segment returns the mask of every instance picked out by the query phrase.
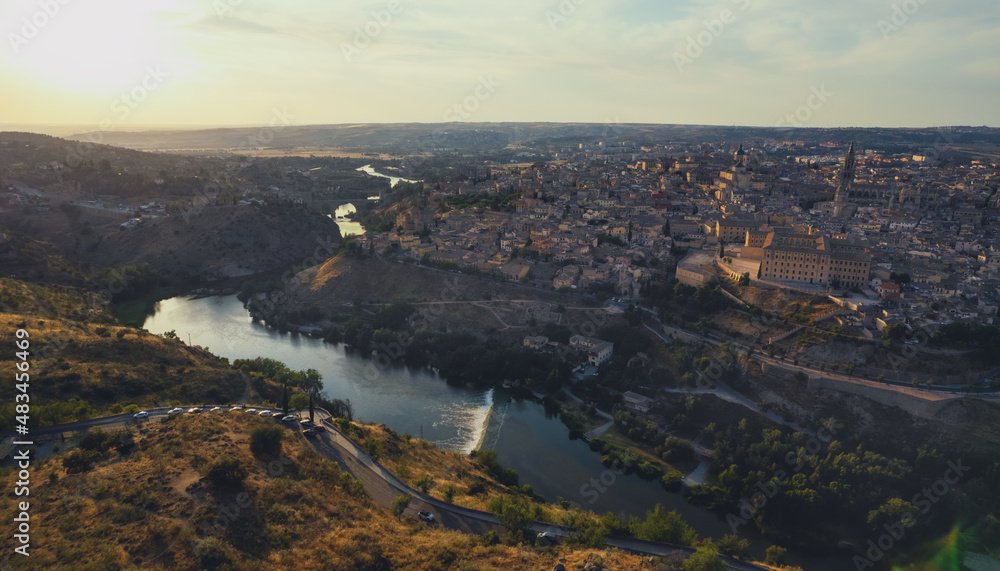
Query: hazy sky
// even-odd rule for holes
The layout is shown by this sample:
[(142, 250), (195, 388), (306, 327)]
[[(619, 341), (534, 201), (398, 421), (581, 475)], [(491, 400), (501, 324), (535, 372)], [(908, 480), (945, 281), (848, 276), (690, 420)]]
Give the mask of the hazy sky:
[(731, 125), (878, 126), (1000, 125), (1000, 8), (996, 0), (709, 0), (496, 0), (375, 0), (3, 0), (0, 10), (0, 123), (69, 123), (124, 130), (147, 124), (220, 125), (267, 124), (278, 114), (293, 124), (376, 122), (519, 121), (640, 122)]

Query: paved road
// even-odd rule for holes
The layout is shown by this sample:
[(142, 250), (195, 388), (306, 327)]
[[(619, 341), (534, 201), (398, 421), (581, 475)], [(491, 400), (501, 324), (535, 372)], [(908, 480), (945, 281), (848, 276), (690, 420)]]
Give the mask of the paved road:
[[(795, 372), (803, 372), (816, 377), (826, 378), (855, 383), (877, 383), (881, 388), (906, 392), (918, 391), (922, 393), (934, 393), (943, 398), (949, 398), (953, 395), (960, 396), (986, 396), (977, 394), (964, 394), (965, 385), (934, 385), (929, 392), (924, 388), (914, 389), (911, 383), (891, 381), (887, 380), (881, 381), (843, 374), (825, 370), (820, 370), (794, 364), (777, 358), (773, 358), (761, 353), (759, 348), (755, 348), (752, 358), (772, 366)], [(725, 341), (705, 336), (698, 333), (686, 330), (670, 324), (669, 327), (691, 336), (714, 346), (719, 346), (727, 342), (738, 352), (745, 353), (748, 347), (733, 341)], [(667, 343), (672, 342), (647, 324), (647, 328), (651, 330)], [(647, 308), (641, 308), (648, 312), (652, 311)], [(659, 321), (654, 320), (659, 326)]]
[[(498, 529), (499, 525), (495, 517), (490, 513), (461, 507), (438, 500), (409, 487), (372, 459), (355, 443), (341, 433), (330, 420), (328, 413), (324, 412), (324, 424), (328, 430), (311, 440), (317, 450), (328, 458), (337, 462), (347, 471), (362, 482), (371, 497), (388, 508), (399, 494), (409, 494), (413, 499), (405, 513), (416, 518), (416, 512), (420, 510), (431, 511), (444, 527), (479, 534)], [(655, 543), (629, 538), (608, 537), (606, 545), (645, 555), (667, 555), (676, 551), (682, 551), (689, 554), (695, 552), (692, 547)], [(574, 530), (566, 527), (536, 521), (531, 528), (533, 533), (550, 532), (560, 537), (564, 537)], [(764, 568), (735, 560), (727, 560), (728, 568), (739, 571), (759, 571)]]
[[(339, 464), (341, 468), (360, 481), (369, 495), (379, 504), (390, 508), (394, 499), (402, 494), (409, 494), (413, 499), (404, 513), (416, 519), (418, 510), (433, 512), (440, 525), (475, 535), (500, 528), (498, 522), (492, 514), (447, 503), (411, 488), (369, 456), (355, 443), (341, 433), (331, 421), (331, 416), (326, 410), (316, 409), (316, 419), (328, 429), (306, 440), (323, 456)], [(32, 429), (31, 436), (36, 439), (40, 436), (85, 430), (93, 427), (146, 422), (167, 415), (168, 408), (147, 409), (151, 420), (135, 421), (131, 413), (42, 428)], [(630, 538), (610, 537), (605, 540), (607, 545), (639, 554), (664, 556), (679, 551), (689, 554), (695, 551), (691, 547), (650, 542)], [(573, 532), (571, 528), (536, 521), (531, 528), (533, 533), (550, 532), (562, 538)], [(739, 571), (767, 571), (761, 567), (727, 558), (728, 569)], [(302, 420), (307, 416), (307, 412), (301, 411), (295, 414)], [(14, 437), (12, 433), (6, 433), (3, 438)], [(222, 410), (227, 411), (234, 407), (225, 406)]]

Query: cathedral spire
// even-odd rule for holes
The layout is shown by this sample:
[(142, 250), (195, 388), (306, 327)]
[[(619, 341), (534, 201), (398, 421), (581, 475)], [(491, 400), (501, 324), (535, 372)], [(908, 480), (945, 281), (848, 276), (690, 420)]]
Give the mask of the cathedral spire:
[(856, 153), (854, 141), (852, 141), (845, 160), (844, 166), (838, 178), (838, 185), (835, 197), (835, 202), (842, 202), (847, 200), (856, 175)]

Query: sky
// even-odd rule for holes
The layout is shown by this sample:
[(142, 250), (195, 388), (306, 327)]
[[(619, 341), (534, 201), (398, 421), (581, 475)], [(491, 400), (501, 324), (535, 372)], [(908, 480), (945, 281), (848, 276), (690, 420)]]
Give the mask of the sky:
[(994, 0), (715, 0), (500, 0), (492, 2), (445, 0), (3, 0), (0, 10), (0, 125), (69, 124), (106, 130), (129, 130), (151, 125), (200, 126), (422, 122), (608, 122), (812, 127), (914, 127), (955, 125), (1000, 126), (1000, 5)]

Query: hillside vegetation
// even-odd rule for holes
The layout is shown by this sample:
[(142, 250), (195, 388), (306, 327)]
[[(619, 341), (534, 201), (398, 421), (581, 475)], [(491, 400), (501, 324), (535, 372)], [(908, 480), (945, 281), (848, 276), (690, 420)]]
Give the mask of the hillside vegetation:
[(327, 259), (340, 245), (339, 228), (333, 220), (323, 214), (300, 207), (272, 205), (263, 208), (250, 206), (213, 205), (197, 207), (168, 216), (144, 221), (135, 228), (126, 231), (119, 225), (130, 216), (77, 207), (57, 208), (49, 212), (36, 212), (27, 207), (12, 208), (5, 212), (0, 210), (0, 220), (16, 231), (51, 243), (59, 254), (71, 258), (80, 266), (94, 270), (148, 262), (156, 271), (183, 279), (211, 280), (284, 268), (305, 258)]
[[(0, 330), (10, 332), (22, 329), (28, 331), (32, 410), (32, 422), (44, 425), (79, 420), (105, 413), (118, 413), (130, 405), (142, 407), (163, 406), (176, 402), (232, 402), (244, 393), (245, 384), (240, 374), (231, 368), (228, 362), (200, 348), (188, 347), (176, 339), (169, 339), (140, 330), (119, 326), (109, 312), (106, 302), (96, 294), (64, 286), (44, 286), (0, 278)], [(0, 388), (0, 426), (13, 426), (15, 384), (9, 382)], [(0, 355), (0, 369), (13, 372), (15, 355), (12, 349)]]
[(4, 228), (0, 227), (0, 270), (1, 276), (52, 284), (85, 285), (88, 281), (81, 271), (49, 244), (37, 241)]
[[(507, 546), (403, 518), (398, 519), (365, 496), (358, 482), (312, 450), (301, 436), (257, 417), (206, 414), (198, 417), (179, 417), (135, 427), (131, 432), (84, 438), (79, 449), (37, 462), (35, 469), (37, 483), (32, 489), (32, 557), (8, 562), (21, 569), (74, 570), (142, 568), (172, 570), (219, 569), (239, 570), (272, 569), (430, 570), (551, 569), (560, 561), (568, 568), (582, 568), (595, 551), (561, 547), (540, 549)], [(607, 569), (657, 569), (637, 556), (597, 550)], [(0, 518), (13, 520), (13, 502), (0, 506)], [(12, 485), (16, 475), (6, 469), (4, 485)], [(279, 440), (257, 436), (278, 430)], [(5, 555), (13, 552), (7, 537)]]

